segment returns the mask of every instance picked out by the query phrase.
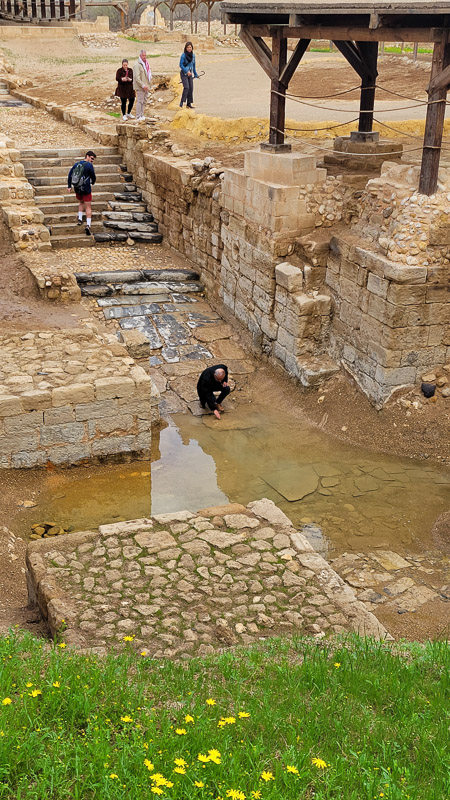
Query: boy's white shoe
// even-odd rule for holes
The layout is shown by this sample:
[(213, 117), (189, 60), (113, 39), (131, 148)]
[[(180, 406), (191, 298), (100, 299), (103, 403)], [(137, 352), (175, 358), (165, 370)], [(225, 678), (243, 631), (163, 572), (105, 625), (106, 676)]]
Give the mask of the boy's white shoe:
[(133, 115), (129, 113), (126, 115), (128, 119), (133, 119)]
[(123, 115), (122, 118), (123, 121), (127, 121), (128, 118), (127, 115)]

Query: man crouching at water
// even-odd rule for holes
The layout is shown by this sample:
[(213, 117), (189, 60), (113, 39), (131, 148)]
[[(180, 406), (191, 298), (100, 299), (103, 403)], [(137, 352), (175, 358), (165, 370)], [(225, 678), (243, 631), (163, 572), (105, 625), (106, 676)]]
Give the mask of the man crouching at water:
[[(214, 414), (217, 419), (221, 419), (220, 412), (224, 410), (221, 404), (224, 399), (230, 392), (230, 388), (228, 384), (228, 370), (226, 365), (220, 364), (208, 368), (203, 371), (200, 376), (197, 385), (197, 391), (202, 409), (207, 405)], [(216, 401), (214, 392), (220, 392), (219, 396)]]

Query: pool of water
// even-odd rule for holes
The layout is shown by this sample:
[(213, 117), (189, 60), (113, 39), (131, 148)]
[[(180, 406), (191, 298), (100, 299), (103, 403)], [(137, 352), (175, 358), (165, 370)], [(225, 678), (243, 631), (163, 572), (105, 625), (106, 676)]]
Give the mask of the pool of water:
[(450, 506), (450, 470), (421, 462), (372, 453), (337, 442), (300, 419), (281, 420), (276, 410), (255, 405), (242, 407), (224, 415), (219, 422), (210, 416), (201, 418), (185, 414), (174, 415), (154, 438), (152, 461), (96, 468), (90, 467), (45, 473), (35, 497), (36, 508), (22, 510), (14, 531), (26, 536), (32, 523), (50, 520), (57, 524), (83, 530), (108, 522), (182, 509), (196, 510), (206, 506), (235, 502), (245, 503), (266, 496), (279, 505), (296, 525), (303, 529), (315, 548), (328, 555), (348, 550), (366, 552), (378, 547), (404, 553), (435, 549), (429, 532), (435, 519)]

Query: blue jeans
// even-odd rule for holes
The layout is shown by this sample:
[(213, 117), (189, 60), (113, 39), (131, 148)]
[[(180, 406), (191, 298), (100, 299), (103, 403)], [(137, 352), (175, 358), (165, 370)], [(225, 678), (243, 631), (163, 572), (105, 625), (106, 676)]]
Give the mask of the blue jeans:
[(183, 86), (183, 91), (181, 100), (179, 105), (182, 105), (186, 102), (188, 106), (192, 105), (193, 101), (193, 76), (188, 77), (181, 69), (180, 75)]

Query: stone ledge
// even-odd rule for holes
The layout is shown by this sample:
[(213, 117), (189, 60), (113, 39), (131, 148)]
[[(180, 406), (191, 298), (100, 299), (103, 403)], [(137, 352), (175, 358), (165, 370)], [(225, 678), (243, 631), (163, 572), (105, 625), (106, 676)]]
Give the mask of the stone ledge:
[(311, 634), (317, 637), (349, 631), (384, 639), (392, 638), (346, 583), (312, 547), (303, 534), (295, 530), (286, 515), (270, 500), (262, 499), (244, 507), (237, 504), (206, 509), (197, 513), (185, 511), (162, 514), (149, 518), (101, 526), (98, 531), (90, 530), (32, 542), (27, 549), (27, 577), (30, 602), (37, 604), (48, 622), (52, 636), (61, 635), (68, 644), (81, 648), (122, 647), (124, 636), (131, 636), (132, 647), (153, 657), (185, 657), (210, 653), (237, 644), (248, 644), (273, 635)]

